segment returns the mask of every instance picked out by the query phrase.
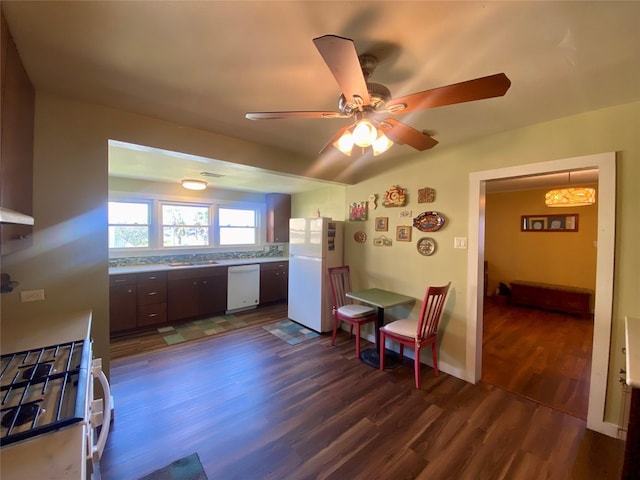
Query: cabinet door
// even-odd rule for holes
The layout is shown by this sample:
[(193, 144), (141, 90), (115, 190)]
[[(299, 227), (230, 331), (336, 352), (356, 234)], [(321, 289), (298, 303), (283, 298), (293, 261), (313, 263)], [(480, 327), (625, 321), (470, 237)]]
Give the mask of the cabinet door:
[(169, 322), (195, 316), (199, 314), (199, 279), (195, 278), (182, 278), (168, 281), (167, 295), (167, 319)]
[[(0, 206), (29, 215), (33, 215), (33, 136), (35, 101), (35, 91), (23, 66), (14, 42), (9, 32), (4, 15), (2, 15), (2, 52), (1, 89), (0, 172)], [(32, 245), (32, 225), (0, 224), (0, 253), (4, 255)]]
[(278, 275), (278, 271), (268, 269), (266, 270), (261, 270), (260, 275), (260, 304), (270, 303), (279, 300), (281, 294)]
[(281, 243), (289, 241), (289, 220), (291, 216), (291, 199), (290, 195), (284, 194), (274, 194), (266, 195), (267, 217), (267, 243)]
[(261, 264), (260, 279), (260, 304), (285, 300), (288, 295), (288, 262), (275, 262), (273, 263), (265, 263)]
[(110, 334), (130, 330), (136, 328), (137, 324), (137, 292), (135, 284), (112, 284), (110, 288), (109, 300), (110, 310)]
[(162, 303), (157, 303), (145, 305), (138, 305), (137, 319), (138, 327), (159, 326), (166, 323), (167, 319), (167, 306), (166, 301)]
[(217, 267), (208, 269), (207, 276), (200, 280), (199, 301), (200, 315), (220, 313), (225, 311), (227, 307), (227, 267)]

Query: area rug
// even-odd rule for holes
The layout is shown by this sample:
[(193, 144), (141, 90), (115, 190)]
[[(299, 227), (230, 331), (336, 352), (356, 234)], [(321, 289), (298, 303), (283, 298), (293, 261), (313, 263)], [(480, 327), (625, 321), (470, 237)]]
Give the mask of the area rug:
[(152, 473), (141, 478), (140, 480), (207, 480), (207, 477), (202, 467), (199, 457), (197, 453), (194, 453), (189, 456), (183, 458), (172, 463), (167, 466), (155, 471)]
[(291, 345), (296, 345), (310, 339), (318, 337), (319, 334), (289, 319), (284, 319), (272, 324), (264, 325), (262, 328)]
[(158, 331), (167, 345), (174, 345), (180, 343), (237, 329), (247, 326), (247, 323), (234, 317), (234, 315), (230, 315), (218, 316), (204, 319), (196, 320), (175, 326), (170, 326), (158, 328)]

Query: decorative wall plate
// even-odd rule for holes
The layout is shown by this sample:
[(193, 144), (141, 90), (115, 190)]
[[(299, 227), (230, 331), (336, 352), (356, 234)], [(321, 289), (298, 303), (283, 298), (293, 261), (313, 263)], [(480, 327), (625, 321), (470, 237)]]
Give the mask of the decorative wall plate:
[(361, 231), (357, 231), (354, 235), (354, 240), (358, 243), (362, 243), (366, 242), (367, 236), (365, 232)]
[(413, 222), (413, 226), (419, 230), (425, 232), (432, 232), (440, 230), (444, 226), (445, 222), (444, 217), (440, 213), (433, 211), (426, 211), (414, 218)]
[(417, 249), (419, 253), (426, 256), (430, 256), (435, 252), (436, 246), (435, 240), (429, 237), (422, 237), (417, 243)]

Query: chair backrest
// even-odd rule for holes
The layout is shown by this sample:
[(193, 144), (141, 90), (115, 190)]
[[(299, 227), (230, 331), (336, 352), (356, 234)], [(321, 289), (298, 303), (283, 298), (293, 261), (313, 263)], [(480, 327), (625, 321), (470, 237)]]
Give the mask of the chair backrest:
[(451, 282), (443, 286), (428, 286), (421, 309), (416, 336), (417, 340), (424, 340), (437, 334), (438, 328), (447, 294), (451, 284)]
[(352, 291), (350, 274), (350, 270), (349, 266), (332, 267), (328, 269), (328, 275), (331, 287), (333, 298), (334, 306), (337, 310), (344, 305), (348, 305), (353, 303), (350, 298), (346, 297), (346, 293)]

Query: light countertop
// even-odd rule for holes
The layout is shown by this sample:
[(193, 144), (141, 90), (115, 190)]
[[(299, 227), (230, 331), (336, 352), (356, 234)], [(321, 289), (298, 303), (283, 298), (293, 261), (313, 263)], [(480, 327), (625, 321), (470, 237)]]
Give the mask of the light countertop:
[(625, 319), (625, 326), (626, 336), (625, 343), (626, 351), (626, 383), (633, 388), (640, 388), (640, 318), (636, 318), (627, 316)]
[(135, 265), (122, 267), (113, 267), (109, 268), (109, 275), (135, 273), (142, 273), (158, 271), (167, 271), (210, 267), (223, 266), (229, 266), (255, 264), (275, 262), (281, 262), (288, 261), (289, 257), (257, 257), (259, 258), (236, 259), (218, 260), (213, 263), (207, 263), (187, 265), (172, 266), (168, 264)]
[(77, 340), (90, 339), (92, 312), (88, 310), (53, 314), (19, 321), (14, 321), (2, 318), (2, 334), (0, 340), (0, 350), (3, 354), (23, 351), (35, 348), (40, 348)]

